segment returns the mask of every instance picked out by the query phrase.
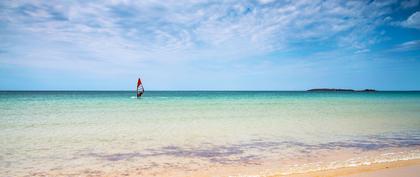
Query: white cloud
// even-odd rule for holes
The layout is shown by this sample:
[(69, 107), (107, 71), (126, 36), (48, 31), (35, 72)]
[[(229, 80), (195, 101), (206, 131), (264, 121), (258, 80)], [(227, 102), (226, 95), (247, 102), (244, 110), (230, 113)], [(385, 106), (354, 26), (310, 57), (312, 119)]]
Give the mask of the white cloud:
[(405, 27), (412, 28), (420, 29), (420, 11), (418, 11), (414, 13), (409, 17), (408, 18), (408, 19), (402, 22), (401, 25)]
[(276, 0), (257, 0), (262, 4), (266, 4), (274, 2)]
[[(370, 45), (375, 44), (376, 27), (382, 24), (384, 19), (390, 12), (388, 6), (396, 1), (371, 2), (365, 1), (327, 1), (314, 0), (278, 1), (266, 0), (260, 1), (263, 5), (250, 1), (230, 1), (220, 2), (192, 1), (121, 1), (87, 2), (74, 1), (70, 2), (22, 1), (3, 2), (1, 6), (5, 8), (0, 13), (0, 22), (5, 23), (8, 29), (16, 33), (24, 33), (52, 46), (57, 43), (68, 43), (74, 48), (83, 52), (85, 56), (79, 56), (75, 53), (69, 53), (68, 61), (78, 57), (85, 59), (87, 55), (103, 62), (116, 63), (131, 63), (135, 61), (147, 61), (154, 60), (168, 63), (177, 60), (214, 59), (237, 59), (278, 50), (288, 50), (293, 47), (290, 41), (298, 41), (302, 42), (331, 40), (336, 42), (337, 46), (358, 51), (367, 51)], [(59, 48), (63, 53), (63, 59), (68, 49)]]
[(355, 53), (355, 54), (366, 53), (370, 51), (370, 49), (360, 49), (362, 50), (357, 50)]
[(401, 44), (395, 46), (393, 50), (394, 51), (405, 51), (420, 50), (420, 40), (411, 40), (413, 41), (408, 41)]

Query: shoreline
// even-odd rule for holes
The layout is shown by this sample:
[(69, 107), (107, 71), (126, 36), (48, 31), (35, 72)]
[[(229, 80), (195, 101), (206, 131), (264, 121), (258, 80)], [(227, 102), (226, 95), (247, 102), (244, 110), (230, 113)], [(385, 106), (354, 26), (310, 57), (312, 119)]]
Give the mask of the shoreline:
[[(392, 174), (396, 173), (400, 176), (416, 176), (411, 172), (416, 171), (420, 171), (420, 159), (414, 159), (410, 160), (401, 160), (390, 162), (377, 163), (368, 165), (357, 166), (353, 167), (346, 167), (334, 169), (307, 172), (288, 174), (282, 174), (268, 175), (271, 177), (316, 177), (320, 176), (324, 177), (345, 176), (349, 176), (353, 177), (360, 176), (393, 176)], [(403, 173), (405, 174), (398, 174)]]
[[(420, 159), (414, 159), (412, 160), (402, 160), (390, 162), (377, 163), (369, 165), (365, 165), (352, 167), (346, 167), (334, 169), (307, 172), (288, 174), (287, 175), (277, 174), (266, 175), (256, 174), (228, 175), (225, 171), (218, 174), (214, 173), (209, 173), (196, 171), (196, 172), (180, 174), (175, 172), (176, 173), (165, 173), (161, 174), (157, 173), (147, 175), (140, 172), (128, 172), (116, 171), (108, 173), (101, 173), (97, 171), (93, 170), (86, 174), (78, 175), (81, 176), (125, 176), (129, 177), (140, 176), (147, 176), (151, 175), (156, 176), (184, 176), (207, 177), (215, 176), (236, 177), (335, 177), (339, 176), (354, 177), (391, 177), (396, 176), (413, 177), (418, 176), (417, 172), (420, 171)], [(31, 176), (71, 176), (76, 175), (71, 173), (32, 173)]]

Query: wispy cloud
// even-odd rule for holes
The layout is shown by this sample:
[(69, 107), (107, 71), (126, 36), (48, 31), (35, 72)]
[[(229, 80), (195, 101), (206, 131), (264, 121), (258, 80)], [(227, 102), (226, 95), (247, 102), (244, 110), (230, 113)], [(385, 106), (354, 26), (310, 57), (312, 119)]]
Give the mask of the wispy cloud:
[(412, 28), (420, 29), (420, 11), (418, 11), (414, 13), (410, 16), (405, 21), (401, 22), (401, 25), (405, 27)]
[(420, 40), (414, 40), (412, 41), (408, 41), (401, 44), (396, 45), (393, 50), (394, 51), (405, 51), (420, 50)]
[[(215, 50), (220, 52), (221, 45), (225, 50), (243, 48), (249, 50), (241, 52), (258, 53), (289, 48), (288, 40), (334, 40), (335, 35), (348, 36), (341, 33), (351, 35), (347, 40), (337, 39), (337, 43), (343, 43), (358, 50), (362, 47), (368, 47), (370, 42), (363, 39), (365, 35), (374, 35), (374, 30), (389, 11), (386, 7), (394, 1), (383, 1), (370, 3), (362, 1), (300, 1), (281, 2), (267, 1), (256, 2), (248, 1), (228, 1), (224, 2), (202, 1), (171, 1), (163, 3), (157, 1), (87, 2), (59, 2), (55, 3), (39, 1), (25, 2), (16, 1), (3, 3), (2, 22), (13, 31), (32, 33), (36, 35), (41, 35), (48, 40), (70, 42), (96, 53), (99, 47), (135, 51), (141, 56), (192, 50)], [(363, 25), (364, 30), (360, 30)]]
[[(202, 1), (188, 0), (156, 1), (152, 0), (138, 1), (35, 1), (0, 1), (0, 36), (2, 40), (0, 56), (0, 64), (71, 71), (79, 73), (91, 73), (103, 76), (116, 74), (135, 75), (140, 70), (144, 73), (159, 70), (162, 74), (181, 73), (188, 75), (189, 66), (199, 61), (209, 66), (218, 65), (214, 68), (228, 68), (238, 66), (234, 61), (243, 61), (241, 68), (255, 69), (254, 63), (270, 63), (264, 59), (278, 53), (277, 58), (288, 60), (292, 58), (302, 58), (321, 52), (338, 51), (344, 54), (359, 55), (371, 52), (373, 46), (382, 42), (386, 39), (381, 28), (389, 24), (395, 23), (393, 15), (397, 9), (412, 8), (418, 5), (418, 0), (399, 1), (393, 0), (370, 1), (308, 0), (280, 1), (272, 0), (220, 1), (206, 0)], [(401, 24), (405, 27), (419, 29), (419, 12), (415, 12)], [(270, 67), (274, 70), (279, 67)]]

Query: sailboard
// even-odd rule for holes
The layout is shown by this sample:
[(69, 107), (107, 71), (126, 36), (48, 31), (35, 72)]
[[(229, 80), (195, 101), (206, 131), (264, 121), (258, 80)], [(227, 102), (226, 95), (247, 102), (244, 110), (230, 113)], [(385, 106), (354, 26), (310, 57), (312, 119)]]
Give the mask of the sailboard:
[(142, 82), (140, 78), (138, 78), (137, 85), (137, 91), (136, 89), (137, 98), (141, 97), (142, 96), (144, 92), (144, 88), (142, 84)]

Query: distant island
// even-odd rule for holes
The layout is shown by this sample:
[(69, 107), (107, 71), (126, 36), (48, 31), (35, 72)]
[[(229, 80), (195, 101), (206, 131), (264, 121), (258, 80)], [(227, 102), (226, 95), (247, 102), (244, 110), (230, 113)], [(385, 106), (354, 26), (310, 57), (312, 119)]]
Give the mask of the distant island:
[(339, 92), (376, 92), (376, 90), (372, 89), (357, 90), (349, 89), (344, 89), (328, 88), (318, 88), (314, 89), (306, 90), (308, 91), (324, 91)]

